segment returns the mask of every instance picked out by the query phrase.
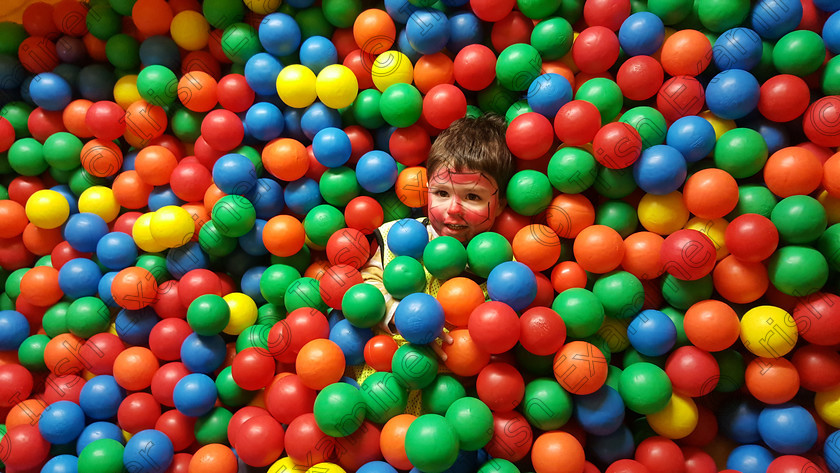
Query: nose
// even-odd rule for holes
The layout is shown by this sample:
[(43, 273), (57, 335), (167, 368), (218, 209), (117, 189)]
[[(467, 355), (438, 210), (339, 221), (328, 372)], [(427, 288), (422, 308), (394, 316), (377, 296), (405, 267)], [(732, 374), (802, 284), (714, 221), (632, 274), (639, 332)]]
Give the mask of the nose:
[(456, 196), (452, 196), (449, 201), (449, 206), (448, 204), (447, 212), (452, 215), (460, 215), (462, 212), (462, 204), (460, 199)]

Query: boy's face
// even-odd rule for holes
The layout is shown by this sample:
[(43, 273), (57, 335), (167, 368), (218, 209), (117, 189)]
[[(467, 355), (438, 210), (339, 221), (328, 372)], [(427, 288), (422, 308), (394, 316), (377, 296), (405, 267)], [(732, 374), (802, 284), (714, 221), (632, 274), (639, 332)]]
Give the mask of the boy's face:
[(442, 236), (451, 236), (465, 243), (478, 234), (490, 230), (496, 218), (503, 210), (504, 202), (500, 199), (498, 186), (493, 178), (482, 173), (468, 170), (462, 172), (441, 166), (429, 179), (428, 213), (430, 222), (437, 233)]

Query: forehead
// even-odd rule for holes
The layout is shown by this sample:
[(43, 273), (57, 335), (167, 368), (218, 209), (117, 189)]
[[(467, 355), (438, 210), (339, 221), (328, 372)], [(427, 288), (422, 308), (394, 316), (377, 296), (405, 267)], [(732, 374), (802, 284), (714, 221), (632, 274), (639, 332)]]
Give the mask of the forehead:
[(497, 186), (494, 179), (490, 176), (482, 172), (469, 170), (457, 170), (446, 167), (441, 167), (436, 170), (430, 178), (429, 185), (442, 185), (449, 184), (459, 186), (484, 187), (495, 190)]

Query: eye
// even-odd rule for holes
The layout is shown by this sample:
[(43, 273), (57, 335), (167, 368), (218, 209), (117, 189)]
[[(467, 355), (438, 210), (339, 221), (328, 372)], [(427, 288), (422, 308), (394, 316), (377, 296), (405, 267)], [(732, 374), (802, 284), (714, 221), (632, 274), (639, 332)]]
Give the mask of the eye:
[(433, 192), (433, 194), (438, 197), (445, 198), (449, 196), (448, 192), (444, 190), (438, 190)]
[(473, 193), (470, 193), (466, 196), (468, 201), (481, 201), (482, 199), (482, 197), (478, 195)]

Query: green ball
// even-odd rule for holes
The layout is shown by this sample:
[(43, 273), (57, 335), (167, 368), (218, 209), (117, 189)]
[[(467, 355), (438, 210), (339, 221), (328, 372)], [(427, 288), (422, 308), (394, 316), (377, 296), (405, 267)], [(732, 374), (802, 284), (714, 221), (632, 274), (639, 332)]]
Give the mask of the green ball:
[(159, 65), (150, 65), (142, 69), (138, 75), (137, 80), (137, 86), (140, 96), (145, 100), (151, 104), (164, 107), (169, 105), (177, 98), (178, 80), (175, 74), (169, 68)]
[(362, 382), (360, 389), (361, 396), (365, 406), (366, 418), (375, 423), (384, 423), (393, 417), (404, 412), (408, 401), (408, 390), (400, 384), (395, 375), (386, 371), (379, 371), (371, 374)]
[(538, 23), (531, 32), (531, 45), (537, 49), (545, 61), (553, 61), (561, 58), (570, 51), (573, 41), (573, 29), (569, 21), (561, 17), (554, 17)]
[(325, 247), (331, 235), (340, 229), (345, 227), (345, 221), (343, 213), (334, 206), (327, 204), (322, 204), (315, 207), (308, 212), (303, 222), (305, 233), (311, 242), (320, 247)]
[[(257, 324), (247, 327), (237, 336), (236, 343), (236, 352), (238, 353), (247, 348), (257, 348), (268, 349), (268, 336), (272, 325), (260, 324), (257, 321)], [(265, 303), (260, 309), (266, 305)]]
[(739, 185), (739, 200), (734, 210), (727, 216), (727, 220), (730, 221), (738, 216), (749, 213), (753, 213), (761, 215), (769, 219), (771, 214), (777, 203), (777, 197), (765, 186), (753, 184)]
[(392, 372), (400, 383), (402, 385), (409, 389), (422, 389), (429, 385), (434, 380), (437, 375), (439, 364), (432, 349), (424, 345), (416, 345), (409, 343), (403, 345), (397, 349), (392, 359)]
[(18, 359), (21, 365), (31, 371), (41, 371), (46, 370), (46, 365), (44, 359), (45, 348), (50, 339), (46, 334), (36, 334), (28, 337), (20, 344), (18, 351)]
[(800, 297), (812, 294), (820, 290), (828, 282), (829, 268), (826, 259), (818, 250), (810, 247), (793, 245), (780, 248), (768, 259), (768, 275), (771, 283), (781, 292), (791, 296)]
[(101, 40), (106, 41), (111, 37), (121, 32), (121, 15), (114, 10), (110, 5), (101, 3), (91, 7), (86, 17), (86, 25), (91, 35)]
[(605, 319), (605, 309), (599, 298), (592, 292), (583, 288), (570, 288), (557, 295), (554, 300), (551, 308), (560, 315), (565, 324), (569, 338), (586, 338), (596, 333)]
[(232, 366), (226, 366), (215, 379), (215, 384), (219, 399), (225, 406), (236, 407), (243, 406), (249, 403), (256, 395), (257, 391), (248, 391), (237, 385), (232, 376)]
[(10, 298), (15, 299), (20, 295), (21, 291), (20, 286), (20, 282), (23, 277), (30, 268), (19, 268), (8, 275), (4, 284), (4, 291)]
[(287, 289), (295, 281), (301, 277), (301, 273), (293, 267), (285, 264), (273, 264), (267, 268), (262, 274), (260, 278), (260, 292), (264, 299), (270, 303), (283, 306)]
[(542, 61), (539, 51), (534, 47), (528, 44), (522, 43), (515, 43), (505, 48), (499, 55), (496, 64), (496, 75), (501, 86), (511, 91), (527, 91), (532, 81), (541, 74)]
[(506, 193), (509, 206), (516, 212), (522, 215), (529, 216), (537, 215), (548, 207), (552, 199), (552, 183), (546, 175), (541, 172), (534, 170), (522, 170), (513, 175), (508, 184)]
[(237, 238), (245, 235), (253, 228), (256, 221), (256, 212), (252, 204), (246, 197), (238, 195), (226, 195), (217, 201), (214, 205), (211, 214), (211, 219), (215, 224), (217, 229), (222, 235), (233, 238)]
[(606, 380), (604, 384), (608, 386), (617, 391), (618, 391), (618, 388), (620, 376), (623, 370), (617, 366), (611, 364), (609, 367), (608, 375)]
[(43, 145), (43, 152), (45, 161), (50, 167), (66, 171), (74, 170), (80, 166), (80, 156), (83, 145), (82, 141), (73, 134), (66, 132), (59, 132), (51, 135), (46, 139)]
[(69, 332), (67, 321), (68, 308), (70, 307), (71, 303), (66, 301), (60, 301), (48, 309), (44, 314), (42, 321), (42, 326), (47, 336), (53, 338), (60, 334)]
[(516, 357), (517, 365), (523, 369), (527, 373), (537, 376), (553, 376), (553, 364), (554, 356), (550, 355), (542, 356), (533, 354), (524, 348), (521, 344), (517, 344), (514, 349), (514, 353)]
[(200, 229), (198, 238), (199, 244), (202, 250), (212, 257), (222, 257), (230, 254), (238, 247), (238, 241), (236, 238), (223, 235), (219, 230), (215, 222), (211, 220), (205, 223)]
[(456, 379), (449, 375), (439, 374), (431, 384), (422, 390), (421, 396), (422, 402), (423, 412), (444, 415), (453, 402), (466, 396), (466, 391), (463, 385)]
[(301, 277), (288, 286), (284, 299), (284, 303), (287, 313), (297, 309), (305, 307), (314, 308), (324, 313), (329, 308), (320, 295), (319, 284), (318, 280), (308, 277)]
[(123, 16), (131, 16), (133, 7), (137, 0), (108, 0), (109, 5), (119, 14)]
[(595, 183), (597, 176), (597, 163), (592, 154), (582, 148), (572, 147), (562, 147), (555, 152), (549, 162), (547, 170), (548, 179), (553, 187), (562, 193), (575, 194), (583, 192)]
[(29, 36), (22, 24), (16, 22), (4, 21), (0, 23), (0, 54), (15, 56), (18, 54), (18, 49), (21, 43)]
[(386, 305), (384, 296), (376, 287), (370, 284), (356, 284), (348, 289), (343, 296), (341, 305), (342, 311), (347, 321), (356, 327), (363, 328), (369, 328), (374, 326), (381, 322), (386, 312)]
[(573, 408), (572, 396), (558, 384), (556, 380), (548, 378), (538, 378), (526, 384), (524, 397), (522, 402), (524, 415), (531, 425), (538, 429), (546, 431), (558, 429), (567, 423), (572, 416)]
[(396, 257), (387, 264), (383, 272), (383, 283), (386, 290), (396, 299), (401, 299), (413, 293), (423, 292), (426, 285), (426, 279), (425, 272), (421, 263), (414, 258), (406, 255), (402, 255)]
[(796, 75), (802, 77), (817, 71), (825, 59), (825, 44), (821, 36), (813, 31), (803, 29), (793, 31), (782, 36), (775, 44), (772, 55), (773, 63), (779, 73)]
[(36, 176), (46, 171), (49, 166), (44, 155), (43, 145), (33, 138), (26, 137), (15, 141), (7, 151), (9, 163), (13, 170), (18, 174), (25, 176)]
[(614, 120), (619, 114), (623, 105), (623, 95), (619, 86), (612, 80), (605, 78), (593, 78), (580, 85), (575, 94), (575, 100), (584, 100), (589, 102), (596, 106), (600, 113), (602, 125), (608, 123)]
[(497, 458), (493, 458), (486, 462), (478, 469), (478, 473), (521, 473), (518, 467), (508, 460)]
[(596, 210), (596, 217), (595, 224), (609, 226), (615, 230), (624, 238), (635, 232), (639, 222), (635, 207), (622, 200), (610, 200), (601, 204)]
[(697, 2), (698, 8), (698, 16), (702, 25), (707, 29), (713, 32), (720, 33), (740, 25), (743, 23), (750, 11), (750, 0), (705, 0), (701, 2)]
[(253, 56), (258, 53), (263, 51), (256, 29), (250, 25), (245, 23), (234, 23), (224, 29), (221, 42), (223, 51), (226, 57), (236, 64), (244, 64)]
[(107, 59), (115, 68), (130, 71), (135, 69), (140, 66), (140, 62), (139, 51), (140, 47), (139, 43), (135, 38), (123, 33), (112, 35), (106, 42), (105, 51)]
[(612, 169), (598, 164), (596, 168), (596, 178), (592, 188), (600, 195), (610, 199), (621, 199), (631, 194), (637, 187), (635, 180), (632, 173), (632, 168), (618, 169)]
[(592, 292), (602, 304), (606, 316), (622, 319), (633, 317), (641, 311), (645, 297), (643, 285), (637, 277), (627, 271), (616, 271), (600, 276), (595, 282)]
[(694, 0), (648, 0), (647, 5), (650, 12), (656, 15), (662, 20), (665, 25), (672, 25), (680, 22), (687, 18), (691, 13), (694, 4)]
[(204, 0), (202, 7), (203, 15), (211, 26), (218, 29), (224, 29), (243, 19), (246, 12), (245, 6), (241, 0)]
[(761, 171), (768, 158), (768, 148), (766, 142), (759, 132), (748, 128), (735, 128), (724, 133), (716, 142), (714, 150), (714, 159), (715, 167), (725, 170), (737, 179), (750, 177)]
[(533, 111), (526, 99), (522, 99), (512, 104), (505, 113), (505, 119), (508, 126), (514, 119), (523, 114), (533, 112)]
[(74, 300), (67, 309), (67, 327), (70, 333), (82, 338), (86, 339), (98, 333), (108, 332), (111, 322), (111, 317), (110, 310), (102, 299), (96, 297), (87, 296)]
[(474, 451), (484, 447), (491, 440), (494, 429), (492, 412), (485, 403), (474, 397), (462, 397), (452, 402), (446, 411), (445, 418), (454, 429), (458, 438), (461, 450)]
[(401, 128), (408, 127), (417, 122), (421, 116), (423, 104), (423, 97), (417, 88), (410, 84), (402, 83), (396, 83), (389, 86), (382, 94), (380, 100), (380, 112), (382, 117), (389, 125)]
[(355, 432), (365, 420), (366, 406), (361, 393), (357, 388), (346, 383), (332, 383), (319, 392), (314, 402), (314, 417), (319, 428), (326, 434), (333, 437), (345, 437)]
[(817, 240), (826, 229), (827, 221), (826, 211), (820, 202), (808, 195), (794, 195), (782, 199), (773, 209), (770, 219), (777, 229), (782, 243), (797, 244), (808, 244)]
[(517, 9), (529, 18), (539, 20), (549, 17), (559, 8), (562, 2), (561, 0), (517, 0)]
[(458, 276), (466, 269), (467, 261), (467, 251), (463, 244), (452, 236), (442, 236), (432, 240), (425, 246), (423, 254), (423, 262), (427, 271), (436, 278), (442, 280), (446, 280)]
[(167, 269), (167, 265), (166, 258), (159, 254), (154, 254), (150, 253), (139, 256), (135, 263), (135, 266), (143, 268), (149, 271), (155, 278), (157, 283), (160, 284), (172, 278)]
[(320, 6), (314, 6), (298, 11), (294, 16), (295, 20), (299, 26), (301, 31), (301, 39), (304, 40), (312, 36), (322, 36), (327, 38), (331, 38), (335, 28), (329, 22), (326, 18)]
[(124, 448), (123, 444), (116, 440), (109, 438), (101, 438), (91, 442), (79, 453), (77, 465), (78, 471), (104, 473), (121, 473), (125, 471), (123, 461)]
[(817, 243), (818, 250), (822, 253), (831, 269), (835, 271), (840, 271), (840, 223), (828, 227), (819, 239)]
[(478, 106), (483, 112), (493, 113), (504, 116), (509, 108), (519, 99), (519, 93), (506, 89), (497, 79), (488, 87), (478, 92), (477, 97)]
[(673, 322), (677, 332), (677, 336), (675, 346), (678, 347), (690, 344), (684, 329), (684, 313), (672, 307), (667, 306), (660, 308), (660, 311), (666, 314), (671, 320)]
[(384, 193), (376, 195), (376, 198), (383, 210), (384, 216), (384, 221), (393, 221), (408, 217), (411, 213), (411, 208), (405, 205), (392, 189)]
[(644, 415), (651, 414), (661, 411), (669, 403), (672, 393), (672, 385), (667, 375), (663, 369), (651, 363), (639, 362), (625, 367), (619, 379), (619, 392), (626, 406), (635, 412)]
[(778, 74), (773, 64), (773, 48), (774, 44), (766, 40), (762, 41), (762, 55), (759, 64), (752, 69), (751, 71), (758, 81), (762, 83), (771, 77)]
[(719, 366), (720, 372), (720, 378), (716, 387), (715, 391), (727, 393), (738, 391), (744, 385), (745, 379), (745, 363), (742, 355), (737, 351), (733, 349), (728, 349), (718, 352), (712, 353)]
[(458, 458), (459, 446), (459, 438), (453, 425), (442, 416), (435, 414), (424, 414), (415, 419), (408, 427), (405, 438), (405, 447), (408, 460), (419, 470), (430, 473), (440, 473), (451, 467)]
[(330, 24), (338, 28), (348, 28), (353, 26), (355, 20), (363, 10), (363, 6), (361, 0), (323, 0), (321, 6), (325, 17)]
[(836, 95), (840, 94), (840, 61), (839, 56), (833, 56), (825, 66), (822, 77), (821, 85), (823, 93), (823, 95)]
[(626, 112), (620, 117), (619, 121), (630, 125), (634, 127), (640, 135), (642, 142), (642, 150), (646, 149), (652, 146), (665, 143), (668, 126), (664, 117), (661, 112), (651, 107), (645, 106), (639, 106), (631, 109)]
[(206, 336), (216, 335), (223, 331), (230, 321), (230, 309), (226, 301), (221, 296), (214, 294), (205, 294), (198, 297), (191, 302), (187, 311), (187, 322), (195, 333)]
[(180, 107), (172, 115), (170, 121), (170, 125), (175, 136), (182, 141), (195, 141), (201, 135), (201, 131), (200, 127), (205, 114)]
[(682, 310), (686, 310), (694, 304), (703, 300), (710, 299), (714, 290), (714, 286), (711, 273), (697, 280), (691, 281), (680, 280), (667, 273), (662, 279), (661, 286), (661, 290), (663, 297), (667, 303), (676, 308)]
[(322, 175), (319, 181), (319, 187), (321, 195), (328, 204), (338, 207), (344, 207), (354, 198), (360, 195), (362, 189), (357, 180), (355, 171), (348, 167), (342, 166), (327, 169)]
[(285, 318), (286, 314), (284, 306), (270, 303), (265, 303), (258, 308), (258, 314), (256, 323), (260, 326), (272, 327), (276, 323)]
[(470, 271), (482, 278), (487, 278), (492, 270), (499, 264), (513, 259), (513, 254), (511, 245), (506, 238), (499, 234), (494, 232), (483, 232), (473, 238), (467, 245), (467, 260)]
[(303, 274), (312, 262), (311, 257), (311, 252), (308, 246), (304, 245), (300, 251), (289, 257), (282, 257), (274, 255), (271, 256), (271, 260), (272, 264), (284, 264), (295, 268), (299, 273)]
[(227, 436), (227, 429), (233, 414), (223, 407), (214, 407), (210, 412), (202, 416), (197, 419), (194, 427), (194, 432), (197, 442), (202, 445), (206, 445), (212, 443), (217, 443), (226, 444), (228, 439)]
[(375, 129), (384, 125), (385, 123), (380, 110), (381, 92), (376, 89), (373, 88), (360, 91), (352, 106), (352, 110), (353, 116), (359, 125), (369, 129)]
[(73, 173), (68, 183), (72, 193), (77, 196), (79, 196), (87, 189), (93, 186), (106, 185), (109, 183), (103, 178), (95, 177), (91, 175), (83, 168), (79, 167)]
[(14, 128), (15, 132), (15, 137), (19, 138), (28, 137), (31, 135), (28, 128), (28, 120), (29, 114), (33, 111), (33, 107), (26, 103), (18, 101), (5, 104), (0, 110), (0, 117), (6, 118)]

